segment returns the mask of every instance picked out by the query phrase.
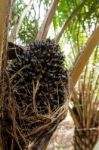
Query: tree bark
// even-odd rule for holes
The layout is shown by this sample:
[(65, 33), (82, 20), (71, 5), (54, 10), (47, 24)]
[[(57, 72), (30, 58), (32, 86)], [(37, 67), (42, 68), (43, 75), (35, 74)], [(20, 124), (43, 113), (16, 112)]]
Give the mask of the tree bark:
[(3, 127), (4, 111), (3, 113), (4, 107), (2, 107), (6, 104), (4, 104), (5, 100), (4, 102), (5, 93), (5, 89), (4, 87), (5, 81), (5, 70), (7, 59), (7, 39), (8, 33), (9, 21), (11, 10), (11, 8), (12, 0), (1, 0), (0, 3), (0, 52), (1, 62), (0, 67), (1, 65), (0, 72), (0, 81), (3, 81), (1, 86), (0, 89), (0, 150), (4, 150), (5, 144), (7, 141), (6, 142), (7, 137), (6, 137), (4, 133), (3, 135), (3, 130), (2, 130), (4, 126)]
[(8, 31), (10, 19), (11, 12), (11, 8), (12, 2), (14, 0), (6, 0), (8, 1), (4, 0), (1, 0), (0, 5), (0, 20), (1, 18), (0, 23), (0, 57), (3, 57), (1, 58), (2, 62), (2, 65), (4, 65), (3, 62), (4, 64), (4, 60), (6, 64), (7, 50), (7, 43)]
[(5, 30), (5, 26), (6, 18), (7, 13), (8, 1), (4, 0), (1, 0), (0, 3), (0, 57), (1, 57), (3, 46), (3, 42), (4, 36), (5, 32), (4, 34)]

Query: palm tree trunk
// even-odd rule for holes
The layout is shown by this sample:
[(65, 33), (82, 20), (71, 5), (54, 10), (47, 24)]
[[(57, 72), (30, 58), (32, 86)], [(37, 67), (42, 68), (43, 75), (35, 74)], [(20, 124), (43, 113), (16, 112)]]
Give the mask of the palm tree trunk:
[[(6, 124), (4, 124), (4, 120), (6, 119), (5, 114), (5, 109), (7, 109), (5, 105), (5, 98), (6, 92), (4, 87), (5, 81), (5, 71), (7, 59), (7, 41), (8, 31), (9, 21), (11, 9), (12, 0), (1, 0), (0, 3), (0, 51), (1, 63), (0, 67), (1, 65), (0, 72), (0, 81), (3, 81), (1, 86), (0, 89), (0, 122), (1, 120), (0, 127), (0, 150), (6, 150), (8, 149), (8, 145), (10, 144), (9, 138), (10, 138), (8, 134), (6, 134), (6, 131), (4, 131)], [(6, 148), (6, 143), (8, 144)]]
[(97, 142), (98, 138), (98, 132), (95, 130), (79, 130), (75, 129), (74, 138), (74, 150), (93, 150), (93, 149)]

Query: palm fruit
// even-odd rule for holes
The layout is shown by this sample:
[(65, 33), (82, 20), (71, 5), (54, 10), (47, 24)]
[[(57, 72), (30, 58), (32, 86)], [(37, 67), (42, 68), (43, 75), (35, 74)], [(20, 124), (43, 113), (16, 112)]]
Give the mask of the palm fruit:
[[(3, 121), (3, 128), (2, 132), (5, 149), (25, 149), (28, 144), (37, 138), (37, 142), (40, 135), (43, 135), (43, 132), (47, 134), (48, 130), (50, 132), (48, 127), (46, 130), (42, 131), (41, 130), (44, 125), (48, 124), (52, 120), (48, 117), (44, 117), (47, 115), (53, 118), (53, 114), (55, 114), (56, 122), (61, 122), (57, 119), (61, 119), (58, 117), (59, 111), (57, 114), (56, 112), (65, 102), (65, 97), (66, 95), (64, 90), (68, 82), (68, 76), (67, 71), (64, 65), (64, 61), (65, 59), (61, 51), (59, 46), (49, 39), (45, 40), (35, 41), (25, 48), (25, 49), (16, 45), (15, 44), (15, 48), (12, 43), (9, 43), (9, 55), (12, 60), (12, 53), (15, 59), (9, 62), (6, 69), (8, 82), (10, 85), (6, 91), (10, 91), (6, 97), (4, 105), (7, 105), (3, 107), (4, 116)], [(58, 123), (55, 124), (55, 120), (54, 123), (48, 125), (55, 129)], [(15, 49), (13, 53), (10, 49)], [(36, 130), (37, 134), (33, 134)], [(39, 134), (37, 129), (40, 129)]]
[[(26, 105), (30, 105), (27, 109), (25, 113), (25, 114), (29, 114), (34, 113), (33, 106), (32, 107), (33, 95), (33, 87), (36, 88), (38, 84), (39, 84), (35, 97), (36, 112), (40, 113), (44, 114), (49, 112), (49, 108), (52, 112), (54, 111), (59, 107), (64, 104), (64, 86), (68, 81), (67, 71), (65, 67), (64, 66), (64, 60), (65, 60), (62, 52), (61, 51), (59, 46), (49, 39), (45, 40), (32, 42), (27, 49), (18, 54), (15, 60), (9, 65), (8, 64), (7, 70), (9, 74), (9, 75), (11, 79), (15, 75), (14, 79), (12, 81), (13, 90), (16, 98), (16, 100), (19, 106), (24, 109), (25, 106), (26, 108)], [(17, 72), (19, 71), (20, 73)]]

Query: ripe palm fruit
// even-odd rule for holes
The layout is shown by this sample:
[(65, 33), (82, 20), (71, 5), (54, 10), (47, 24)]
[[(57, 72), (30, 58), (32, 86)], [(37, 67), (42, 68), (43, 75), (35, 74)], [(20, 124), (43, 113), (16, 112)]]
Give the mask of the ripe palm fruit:
[[(22, 53), (17, 55), (17, 57), (9, 66), (8, 64), (7, 70), (9, 74), (10, 78), (13, 78), (12, 80), (13, 91), (14, 91), (17, 103), (22, 109), (23, 110), (26, 104), (29, 106), (25, 112), (25, 114), (31, 114), (35, 112), (36, 111), (43, 114), (48, 113), (50, 108), (50, 111), (54, 111), (64, 103), (64, 86), (68, 81), (67, 71), (64, 66), (64, 57), (62, 52), (61, 51), (59, 46), (49, 39), (45, 40), (39, 41), (34, 42), (29, 45), (26, 51), (22, 51)], [(34, 94), (37, 87), (37, 90), (35, 96), (35, 104), (36, 109), (33, 110), (33, 105), (32, 105)], [(15, 75), (14, 79), (13, 77)]]
[[(64, 66), (64, 58), (63, 54), (60, 49), (59, 45), (55, 44), (52, 40), (46, 39), (48, 40), (37, 41), (33, 42), (25, 49), (11, 43), (9, 44), (8, 53), (8, 58), (13, 60), (9, 62), (6, 69), (7, 87), (6, 91), (8, 96), (5, 96), (3, 111), (2, 132), (4, 144), (3, 144), (6, 150), (9, 148), (10, 149), (18, 150), (23, 149), (27, 149), (27, 146), (32, 142), (36, 143), (41, 143), (43, 138), (47, 138), (52, 136), (52, 134), (55, 130), (61, 120), (64, 116), (59, 114), (63, 109), (56, 110), (65, 103), (65, 92), (64, 88), (68, 81), (67, 71)], [(11, 49), (15, 50), (13, 53)], [(14, 60), (13, 58), (14, 55)], [(43, 128), (44, 125), (44, 130)]]

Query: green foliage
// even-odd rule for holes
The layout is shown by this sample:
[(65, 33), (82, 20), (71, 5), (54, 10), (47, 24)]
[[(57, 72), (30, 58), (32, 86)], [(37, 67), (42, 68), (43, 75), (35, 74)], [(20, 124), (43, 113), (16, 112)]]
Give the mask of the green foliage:
[[(19, 44), (20, 43), (24, 45), (28, 45), (30, 42), (34, 41), (38, 32), (39, 28), (41, 24), (42, 12), (41, 14), (42, 10), (46, 12), (49, 6), (50, 2), (50, 0), (42, 0), (44, 1), (38, 0), (34, 0), (33, 4), (32, 5), (28, 10), (25, 16), (21, 25), (21, 27), (16, 38), (16, 42), (17, 40)], [(12, 29), (18, 24), (19, 20), (22, 15), (23, 12), (26, 7), (27, 7), (28, 3), (23, 0), (15, 0), (13, 4), (12, 16), (11, 25), (11, 29)]]
[(24, 0), (15, 0), (13, 4), (12, 15), (11, 26), (16, 24), (17, 23), (19, 18), (20, 18), (20, 15), (24, 9), (25, 5), (23, 1)]
[[(97, 0), (86, 0), (84, 5), (76, 15), (66, 30), (64, 35), (61, 41), (65, 38), (65, 40), (64, 44), (66, 43), (71, 45), (71, 50), (67, 57), (66, 62), (68, 66), (68, 68), (71, 68), (73, 65), (78, 54), (82, 49), (82, 48), (85, 44), (87, 40), (90, 36), (93, 31), (99, 22), (99, 1)], [(55, 32), (59, 31), (65, 21), (70, 15), (73, 10), (83, 1), (80, 0), (61, 0), (57, 11), (53, 21), (54, 27)]]
[(22, 43), (26, 44), (26, 45), (35, 40), (35, 38), (38, 32), (38, 21), (36, 20), (30, 20), (27, 18), (30, 16), (27, 16), (26, 18), (25, 16), (23, 23), (21, 27), (21, 30), (19, 31), (19, 35), (18, 35), (22, 42)]
[[(99, 22), (99, 0), (86, 0), (84, 5), (76, 15), (66, 30), (64, 36), (61, 38), (60, 45), (68, 44), (71, 48), (70, 52), (68, 53), (66, 58), (66, 62), (65, 62), (69, 69), (71, 69), (79, 52), (83, 49), (82, 48), (85, 44), (88, 38), (91, 34)], [(43, 20), (44, 16), (48, 10), (49, 6), (50, 6), (51, 0), (34, 0), (33, 3), (32, 7), (29, 9), (24, 19), (18, 34), (16, 38), (18, 38), (15, 40), (24, 45), (28, 45), (30, 42), (34, 41), (41, 24)], [(56, 13), (53, 20), (53, 27), (56, 34), (58, 34), (58, 33), (65, 21), (70, 15), (73, 10), (83, 1), (81, 0), (60, 0)], [(20, 17), (26, 6), (26, 4), (24, 0), (15, 0), (14, 3), (13, 8), (13, 12), (11, 24), (11, 27), (13, 27), (17, 24)], [(99, 46), (97, 49), (99, 50)], [(96, 57), (98, 57), (97, 54)], [(97, 61), (94, 62), (97, 63)]]

